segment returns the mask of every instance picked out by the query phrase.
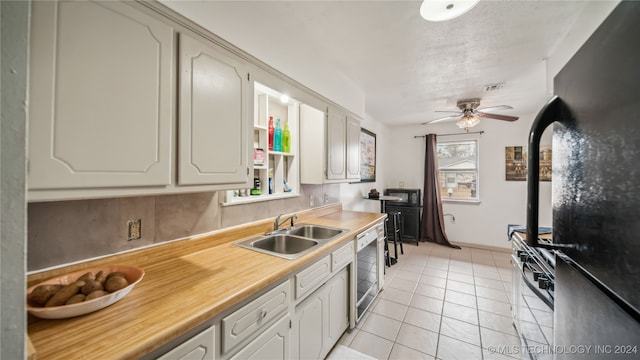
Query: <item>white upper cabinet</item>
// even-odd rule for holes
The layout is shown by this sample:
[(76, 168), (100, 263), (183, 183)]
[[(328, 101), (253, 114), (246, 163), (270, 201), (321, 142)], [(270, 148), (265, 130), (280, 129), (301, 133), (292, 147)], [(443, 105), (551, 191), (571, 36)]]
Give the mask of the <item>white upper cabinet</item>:
[(302, 104), (300, 108), (300, 182), (304, 184), (322, 184), (325, 178), (326, 164), (326, 113), (308, 105)]
[(98, 1), (34, 1), (32, 6), (29, 122), (29, 164), (28, 171), (29, 201), (58, 200), (176, 193), (250, 187), (252, 183), (250, 156), (251, 129), (249, 122), (252, 100), (252, 87), (246, 61), (210, 40), (138, 2)]
[(346, 179), (346, 131), (347, 129), (346, 114), (330, 109), (328, 113), (328, 120), (327, 131), (328, 135), (327, 140), (327, 179), (332, 180)]
[(326, 113), (309, 106), (301, 106), (300, 115), (301, 184), (318, 184), (336, 182), (356, 181), (360, 179), (360, 151), (359, 147), (360, 125), (360, 120), (336, 108), (329, 108)]
[(361, 121), (351, 116), (347, 116), (346, 121), (346, 178), (352, 180), (360, 180), (360, 141)]
[(249, 143), (249, 75), (246, 64), (216, 48), (185, 34), (180, 34), (179, 147), (178, 181), (180, 185), (246, 183), (249, 173), (248, 155)]
[(126, 4), (117, 2), (66, 2), (36, 1), (32, 4), (29, 128), (29, 189), (56, 189), (167, 185), (171, 183), (171, 133), (173, 117), (172, 73), (174, 64), (172, 27)]

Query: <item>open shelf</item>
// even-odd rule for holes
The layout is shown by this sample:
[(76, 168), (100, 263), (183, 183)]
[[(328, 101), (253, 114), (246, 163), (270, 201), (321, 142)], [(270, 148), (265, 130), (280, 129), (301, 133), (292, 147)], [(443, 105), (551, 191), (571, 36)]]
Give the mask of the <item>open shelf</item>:
[[(259, 182), (260, 195), (249, 195), (252, 189), (241, 189), (226, 191), (223, 205), (229, 205), (240, 204), (299, 196), (299, 159), (298, 155), (299, 147), (299, 109), (300, 103), (294, 99), (290, 99), (285, 104), (281, 100), (282, 94), (268, 87), (256, 82), (254, 88), (253, 150), (260, 149), (264, 151), (264, 163), (260, 165), (253, 165), (253, 172), (254, 184)], [(284, 131), (284, 121), (287, 121), (290, 134), (290, 152), (282, 152), (269, 150), (268, 128), (269, 117), (273, 117), (274, 127), (278, 118)], [(240, 196), (245, 192), (248, 196)], [(285, 191), (288, 186), (289, 191)]]

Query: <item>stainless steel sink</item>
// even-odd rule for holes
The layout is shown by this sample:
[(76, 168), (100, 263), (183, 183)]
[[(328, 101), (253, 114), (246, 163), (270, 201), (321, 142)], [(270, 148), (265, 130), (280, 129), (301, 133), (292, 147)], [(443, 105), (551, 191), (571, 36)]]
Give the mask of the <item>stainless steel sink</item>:
[(295, 259), (314, 250), (318, 247), (328, 242), (332, 239), (348, 231), (349, 230), (309, 224), (303, 224), (287, 229), (283, 229), (279, 231), (258, 236), (235, 242), (237, 246), (256, 251), (288, 259)]
[(308, 224), (303, 225), (297, 226), (287, 232), (288, 234), (295, 235), (307, 238), (314, 239), (328, 239), (343, 233), (347, 231), (343, 229), (332, 228), (323, 226)]
[(235, 243), (237, 246), (289, 259), (294, 259), (303, 255), (311, 251), (319, 244), (318, 241), (288, 234), (273, 234), (271, 235), (259, 236), (240, 241)]
[(283, 254), (296, 254), (312, 247), (319, 243), (316, 241), (299, 237), (281, 234), (269, 236), (263, 239), (258, 240), (251, 243), (252, 247)]

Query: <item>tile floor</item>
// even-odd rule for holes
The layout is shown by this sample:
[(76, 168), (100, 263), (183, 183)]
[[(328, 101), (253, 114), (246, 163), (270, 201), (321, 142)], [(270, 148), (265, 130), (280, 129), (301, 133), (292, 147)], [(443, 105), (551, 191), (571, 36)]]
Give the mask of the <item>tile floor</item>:
[(465, 247), (459, 250), (429, 243), (420, 243), (420, 245), (404, 244), (404, 255), (400, 255), (398, 263), (387, 269), (384, 289), (356, 327), (344, 334), (338, 343), (377, 359), (467, 359), (513, 359), (507, 356), (490, 352), (491, 347), (496, 345), (519, 346), (519, 340), (512, 324), (510, 308), (511, 282), (510, 253)]

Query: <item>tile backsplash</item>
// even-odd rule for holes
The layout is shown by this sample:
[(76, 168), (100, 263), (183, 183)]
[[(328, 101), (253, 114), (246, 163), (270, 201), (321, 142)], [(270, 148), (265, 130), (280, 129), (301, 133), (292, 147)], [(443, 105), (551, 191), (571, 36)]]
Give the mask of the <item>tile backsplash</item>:
[[(340, 184), (328, 185), (302, 185), (300, 197), (266, 201), (240, 205), (221, 206), (219, 196), (224, 196), (222, 192), (211, 192), (169, 195), (48, 202), (28, 203), (28, 244), (27, 267), (29, 272), (124, 251), (254, 221), (311, 208), (309, 198), (314, 197), (314, 207), (340, 202)], [(127, 221), (141, 219), (141, 238), (137, 240), (127, 241)]]

